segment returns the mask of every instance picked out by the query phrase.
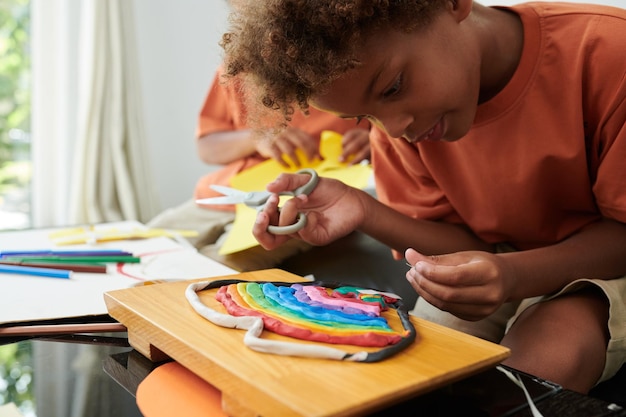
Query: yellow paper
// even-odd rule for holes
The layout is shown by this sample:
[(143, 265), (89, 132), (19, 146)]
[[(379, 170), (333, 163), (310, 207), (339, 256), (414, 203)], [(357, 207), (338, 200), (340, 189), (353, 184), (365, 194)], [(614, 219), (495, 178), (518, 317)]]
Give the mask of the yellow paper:
[[(321, 136), (320, 143), (320, 153), (325, 159), (321, 160), (307, 161), (302, 152), (297, 149), (296, 153), (300, 162), (299, 167), (288, 158), (284, 158), (290, 162), (290, 167), (284, 167), (274, 160), (268, 160), (254, 166), (242, 172), (231, 179), (231, 186), (242, 191), (250, 191), (265, 190), (267, 184), (276, 179), (283, 172), (294, 172), (303, 168), (314, 168), (320, 177), (334, 178), (356, 188), (366, 188), (372, 173), (370, 165), (351, 165), (338, 161), (342, 151), (342, 135), (336, 132), (324, 131)], [(239, 203), (236, 208), (236, 217), (230, 233), (218, 252), (223, 255), (238, 252), (259, 245), (252, 233), (252, 228), (256, 218), (256, 210)]]
[(49, 237), (54, 244), (59, 245), (92, 244), (120, 240), (145, 239), (164, 236), (173, 238), (184, 237), (194, 237), (198, 236), (198, 232), (193, 230), (175, 230), (140, 228), (135, 228), (126, 230), (122, 230), (115, 228), (105, 228), (93, 226), (82, 227), (67, 229), (56, 230), (50, 233)]

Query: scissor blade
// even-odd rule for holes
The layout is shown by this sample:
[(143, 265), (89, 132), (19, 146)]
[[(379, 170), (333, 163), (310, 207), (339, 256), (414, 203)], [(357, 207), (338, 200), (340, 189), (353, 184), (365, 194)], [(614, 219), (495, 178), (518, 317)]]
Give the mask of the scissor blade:
[(243, 196), (224, 196), (220, 197), (216, 197), (195, 200), (197, 204), (205, 205), (209, 205), (236, 204), (243, 202)]
[(209, 186), (209, 187), (215, 191), (216, 191), (226, 196), (236, 196), (241, 197), (245, 196), (248, 192), (241, 191), (230, 187), (219, 185), (213, 184)]
[(225, 195), (221, 197), (208, 198), (196, 200), (196, 204), (209, 205), (236, 204), (243, 203), (247, 193), (230, 187), (219, 185), (213, 184), (209, 186), (213, 190)]

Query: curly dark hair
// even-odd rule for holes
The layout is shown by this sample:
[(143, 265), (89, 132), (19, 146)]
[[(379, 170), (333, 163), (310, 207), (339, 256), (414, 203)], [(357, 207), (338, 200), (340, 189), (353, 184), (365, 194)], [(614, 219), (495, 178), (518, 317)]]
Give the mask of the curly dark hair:
[(312, 95), (322, 92), (335, 80), (348, 71), (360, 65), (356, 54), (369, 36), (373, 36), (381, 30), (390, 29), (409, 32), (427, 26), (438, 12), (444, 8), (447, 0), (240, 0), (230, 17), (230, 27), (220, 43), (225, 52), (224, 66), (226, 77), (244, 77), (247, 87), (266, 108), (280, 111), (286, 122), (290, 120), (296, 106), (306, 114), (308, 110), (308, 102)]

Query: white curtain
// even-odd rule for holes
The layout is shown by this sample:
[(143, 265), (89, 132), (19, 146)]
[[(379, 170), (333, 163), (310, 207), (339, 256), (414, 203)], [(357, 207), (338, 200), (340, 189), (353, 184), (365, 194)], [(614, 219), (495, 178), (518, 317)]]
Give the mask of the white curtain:
[(42, 227), (124, 220), (149, 221), (158, 211), (156, 192), (152, 185), (143, 118), (132, 3), (128, 0), (33, 0), (33, 141), (33, 223), (35, 227)]
[(78, 60), (77, 51), (78, 28), (81, 0), (32, 0), (31, 6), (32, 16), (31, 24), (32, 88), (32, 144), (31, 148), (33, 168), (32, 193), (32, 214), (34, 227), (44, 227), (69, 224), (68, 206), (72, 159), (72, 150), (75, 145), (76, 131), (76, 100), (77, 88), (76, 81), (78, 74), (76, 64)]

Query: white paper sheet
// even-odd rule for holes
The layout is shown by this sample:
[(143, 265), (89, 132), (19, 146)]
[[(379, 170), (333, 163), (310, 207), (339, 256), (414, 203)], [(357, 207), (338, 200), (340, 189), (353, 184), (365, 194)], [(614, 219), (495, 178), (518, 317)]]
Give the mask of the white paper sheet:
[[(113, 241), (91, 245), (54, 246), (49, 238), (50, 229), (9, 232), (0, 233), (0, 250), (73, 249), (93, 249), (97, 248), (118, 249), (128, 251), (141, 258), (141, 263), (112, 265), (107, 274), (85, 273), (74, 273), (70, 279), (49, 278), (23, 275), (0, 273), (0, 325), (4, 324), (62, 318), (68, 318), (107, 314), (103, 296), (104, 292), (130, 287), (146, 280), (163, 279), (162, 280), (203, 278), (236, 274), (237, 272), (202, 255), (190, 248), (165, 237), (122, 241)], [(122, 222), (103, 225), (98, 227), (140, 228), (144, 226), (136, 222)]]

